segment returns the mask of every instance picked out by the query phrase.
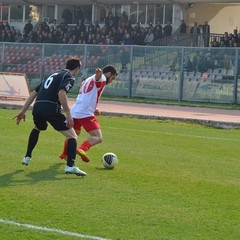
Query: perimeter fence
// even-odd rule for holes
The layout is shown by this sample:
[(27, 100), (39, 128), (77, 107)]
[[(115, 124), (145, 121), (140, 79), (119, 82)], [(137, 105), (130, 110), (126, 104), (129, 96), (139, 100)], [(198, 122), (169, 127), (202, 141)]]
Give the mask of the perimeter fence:
[(29, 83), (30, 89), (33, 90), (36, 85), (40, 83), (44, 76), (48, 73), (65, 67), (66, 59), (71, 55), (76, 55), (81, 58), (83, 65), (82, 71), (77, 80), (72, 92), (77, 93), (82, 80), (94, 73), (97, 67), (103, 67), (108, 64), (114, 64), (119, 72), (117, 79), (111, 84), (107, 85), (103, 95), (110, 96), (116, 96), (132, 98), (136, 97), (172, 100), (181, 101), (191, 101), (233, 103), (240, 103), (240, 95), (238, 89), (240, 86), (240, 74), (239, 72), (240, 56), (238, 48), (207, 48), (185, 47), (153, 46), (97, 45), (83, 45), (77, 44), (75, 45), (19, 43), (2, 43), (0, 46), (0, 72), (22, 73), (26, 73)]

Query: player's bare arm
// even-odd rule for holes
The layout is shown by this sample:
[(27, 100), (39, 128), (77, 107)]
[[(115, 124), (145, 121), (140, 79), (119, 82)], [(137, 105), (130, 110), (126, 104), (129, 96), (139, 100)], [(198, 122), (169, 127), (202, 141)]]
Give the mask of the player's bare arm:
[(19, 113), (12, 119), (16, 119), (16, 123), (18, 126), (22, 119), (23, 120), (25, 121), (26, 117), (26, 112), (37, 96), (37, 92), (35, 91), (33, 91), (26, 101), (20, 113)]
[(102, 69), (98, 68), (96, 69), (95, 80), (98, 81), (101, 79), (102, 75), (103, 74)]
[(65, 111), (67, 121), (66, 125), (68, 128), (72, 128), (73, 126), (73, 119), (71, 115), (69, 106), (68, 105), (67, 95), (65, 90), (60, 90), (58, 94), (59, 98), (59, 100), (63, 108), (64, 113)]

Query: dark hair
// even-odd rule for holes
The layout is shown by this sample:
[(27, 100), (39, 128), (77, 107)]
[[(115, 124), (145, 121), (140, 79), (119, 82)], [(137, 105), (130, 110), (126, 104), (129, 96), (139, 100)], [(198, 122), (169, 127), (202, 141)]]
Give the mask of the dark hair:
[(83, 65), (82, 64), (79, 58), (74, 56), (70, 56), (66, 63), (66, 69), (71, 70), (75, 70), (73, 69), (79, 68)]
[(107, 65), (102, 69), (103, 73), (103, 74), (108, 72), (112, 72), (110, 73), (117, 76), (118, 74), (118, 73), (116, 69), (113, 65)]

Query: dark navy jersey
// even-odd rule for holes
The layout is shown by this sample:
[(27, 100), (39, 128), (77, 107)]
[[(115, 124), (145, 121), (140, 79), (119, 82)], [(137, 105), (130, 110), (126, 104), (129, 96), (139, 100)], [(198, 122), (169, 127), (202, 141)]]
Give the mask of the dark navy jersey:
[(58, 94), (60, 90), (63, 90), (67, 92), (72, 88), (74, 84), (75, 78), (70, 75), (69, 71), (65, 70), (62, 70), (49, 74), (42, 83), (37, 86), (35, 90), (38, 94), (34, 105), (33, 112), (33, 113), (38, 114), (46, 113), (49, 114), (59, 112), (61, 111), (61, 105), (59, 99)]

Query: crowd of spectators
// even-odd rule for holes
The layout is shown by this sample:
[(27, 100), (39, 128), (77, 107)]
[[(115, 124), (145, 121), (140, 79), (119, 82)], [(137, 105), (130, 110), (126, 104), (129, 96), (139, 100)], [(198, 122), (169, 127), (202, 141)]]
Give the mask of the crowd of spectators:
[(222, 34), (211, 34), (210, 30), (210, 26), (207, 21), (202, 25), (198, 25), (196, 21), (191, 29), (190, 27), (190, 33), (192, 36), (192, 46), (198, 46), (199, 36), (201, 35), (203, 38), (203, 42), (204, 42), (203, 46), (206, 47), (240, 47), (240, 31), (239, 33), (237, 29), (234, 29), (232, 33), (225, 32), (221, 35)]
[(215, 37), (214, 36), (211, 42), (211, 47), (239, 47), (240, 45), (240, 31), (239, 33), (237, 29), (234, 29), (232, 33), (225, 32), (223, 35), (219, 40)]
[(210, 69), (212, 73), (213, 72), (220, 69), (225, 70), (225, 73), (228, 74), (230, 69), (234, 66), (234, 62), (235, 60), (234, 56), (229, 55), (229, 53), (225, 51), (216, 52), (206, 51), (202, 50), (204, 51), (196, 51), (193, 56), (186, 55), (183, 61), (183, 71), (186, 72), (198, 72), (202, 73), (209, 72)]
[[(84, 20), (80, 18), (78, 24), (70, 25), (62, 23), (58, 24), (55, 19), (53, 23), (49, 24), (45, 22), (37, 23), (34, 27), (30, 20), (25, 24), (23, 31), (17, 30), (14, 26), (10, 26), (7, 22), (4, 23), (0, 22), (0, 42), (10, 42), (33, 43), (47, 43), (70, 44), (90, 44), (113, 45), (146, 45), (162, 38), (171, 36), (173, 33), (173, 26), (168, 22), (164, 27), (158, 22), (154, 25), (150, 22), (147, 27), (144, 27), (139, 23), (133, 26), (128, 19), (128, 18), (124, 11), (120, 17), (116, 13), (115, 17), (111, 12), (102, 20), (105, 23), (100, 25), (97, 20), (94, 24), (90, 21), (87, 25)], [(188, 31), (192, 38), (192, 46), (198, 46), (199, 39), (199, 35), (202, 34), (205, 47), (240, 47), (240, 32), (236, 29), (231, 33), (226, 32), (220, 37), (210, 37), (210, 27), (207, 21), (202, 25), (195, 24), (189, 30), (184, 20), (182, 20), (176, 32), (179, 36), (186, 35)]]
[(142, 27), (139, 23), (134, 26), (132, 25), (124, 13), (120, 16), (122, 17), (115, 16), (110, 12), (104, 20), (104, 23), (101, 27), (97, 20), (94, 24), (89, 20), (89, 24), (85, 24), (83, 19), (79, 19), (78, 24), (72, 25), (62, 23), (57, 25), (56, 19), (52, 25), (45, 22), (40, 23), (33, 26), (30, 20), (25, 26), (22, 33), (7, 23), (0, 23), (0, 41), (5, 42), (39, 43), (48, 43), (71, 44), (101, 44), (105, 45), (109, 44), (114, 45), (145, 45), (154, 41), (171, 35), (172, 33), (172, 27), (170, 23), (166, 24), (163, 28), (159, 21), (156, 25), (149, 23), (147, 27)]

